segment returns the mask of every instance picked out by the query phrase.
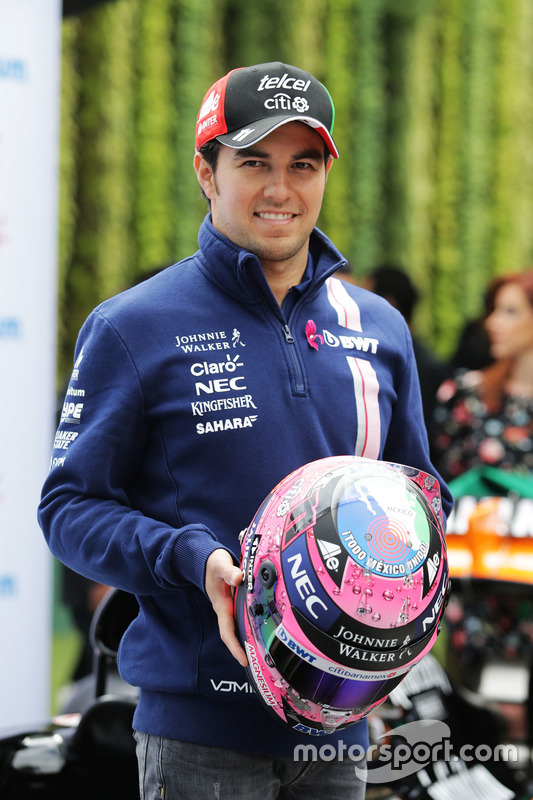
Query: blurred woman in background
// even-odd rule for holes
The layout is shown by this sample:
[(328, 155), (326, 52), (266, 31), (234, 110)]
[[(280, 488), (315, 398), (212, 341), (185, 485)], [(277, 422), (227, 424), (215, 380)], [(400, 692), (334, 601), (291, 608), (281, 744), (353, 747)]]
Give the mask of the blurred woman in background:
[(493, 364), (477, 371), (460, 371), (441, 385), (438, 391), (430, 433), (434, 464), (447, 482), (472, 468), (484, 465), (525, 472), (533, 471), (533, 267), (523, 272), (500, 276), (490, 284), (487, 295), (488, 313), (485, 324), (489, 339)]

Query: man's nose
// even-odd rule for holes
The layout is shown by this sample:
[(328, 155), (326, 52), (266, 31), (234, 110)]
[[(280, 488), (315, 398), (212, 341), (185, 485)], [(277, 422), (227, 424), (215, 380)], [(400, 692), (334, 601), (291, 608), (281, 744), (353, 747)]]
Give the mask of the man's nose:
[(289, 195), (291, 190), (289, 177), (284, 170), (277, 170), (271, 172), (266, 182), (264, 189), (264, 195), (270, 199), (280, 202), (286, 199)]

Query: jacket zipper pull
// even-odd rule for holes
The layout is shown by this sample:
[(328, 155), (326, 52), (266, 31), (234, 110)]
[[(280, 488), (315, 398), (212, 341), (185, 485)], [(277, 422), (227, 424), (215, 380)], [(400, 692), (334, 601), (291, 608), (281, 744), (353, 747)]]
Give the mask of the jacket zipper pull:
[(294, 343), (294, 338), (292, 334), (288, 325), (289, 324), (285, 324), (283, 327), (283, 332), (287, 343)]

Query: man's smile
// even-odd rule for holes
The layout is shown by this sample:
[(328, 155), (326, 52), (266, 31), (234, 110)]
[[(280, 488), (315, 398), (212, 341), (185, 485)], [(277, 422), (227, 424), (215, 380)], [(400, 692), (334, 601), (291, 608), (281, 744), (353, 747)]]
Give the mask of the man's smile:
[(255, 215), (263, 219), (281, 221), (289, 220), (295, 217), (297, 214), (289, 213), (263, 212), (255, 212)]

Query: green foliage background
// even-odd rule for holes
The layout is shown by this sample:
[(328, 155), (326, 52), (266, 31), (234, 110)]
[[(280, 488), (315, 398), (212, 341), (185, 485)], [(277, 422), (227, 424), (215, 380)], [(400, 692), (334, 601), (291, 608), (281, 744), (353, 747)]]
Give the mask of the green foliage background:
[(533, 259), (533, 0), (307, 0), (273, 0), (265, 5), (238, 0), (114, 0), (63, 21), (61, 178), (60, 183), (59, 376), (69, 373), (76, 334), (85, 317), (99, 301), (119, 291), (152, 270), (172, 263), (196, 250), (197, 228), (206, 211), (192, 166), (196, 113), (209, 84), (233, 67), (279, 59), (310, 70), (329, 87), (336, 106), (335, 137), (342, 155), (331, 172), (320, 224), (345, 254), (358, 281), (379, 262), (394, 261), (408, 270), (422, 294), (415, 327), (444, 356), (452, 351), (463, 322), (481, 312), (484, 289), (493, 274), (525, 268)]

